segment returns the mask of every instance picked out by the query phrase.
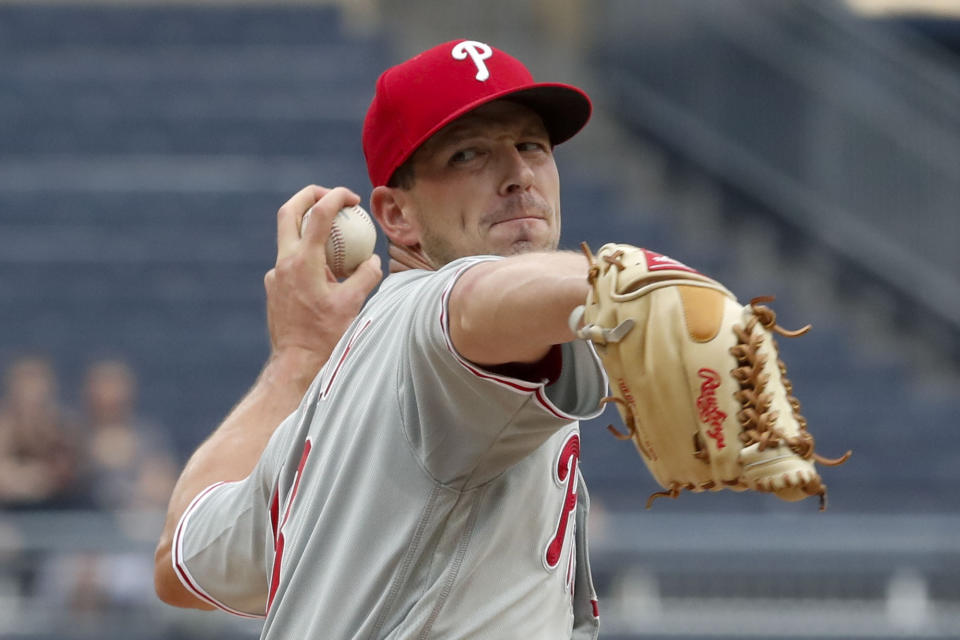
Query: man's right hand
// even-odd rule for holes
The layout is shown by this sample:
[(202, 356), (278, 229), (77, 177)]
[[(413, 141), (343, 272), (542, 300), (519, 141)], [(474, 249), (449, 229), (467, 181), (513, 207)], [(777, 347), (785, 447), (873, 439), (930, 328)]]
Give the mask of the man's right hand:
[[(360, 203), (360, 197), (344, 187), (328, 188), (312, 185), (301, 190), (279, 209), (277, 224), (277, 264), (265, 276), (268, 327), (271, 340), (271, 359), (291, 358), (305, 368), (304, 375), (311, 379), (328, 358), (334, 347), (363, 305), (365, 300), (382, 278), (380, 259), (376, 254), (360, 265), (348, 279), (338, 282), (326, 265), (325, 246), (335, 215), (341, 208)], [(300, 236), (301, 219), (310, 211), (311, 221)]]

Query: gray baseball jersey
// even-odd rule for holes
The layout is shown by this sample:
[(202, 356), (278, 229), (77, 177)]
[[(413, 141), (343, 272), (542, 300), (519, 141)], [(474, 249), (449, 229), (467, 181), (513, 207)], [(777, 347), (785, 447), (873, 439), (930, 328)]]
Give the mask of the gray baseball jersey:
[(588, 501), (578, 466), (580, 441), (577, 418), (596, 416), (608, 381), (590, 345), (582, 340), (563, 345), (558, 379), (537, 383), (484, 370), (460, 357), (453, 348), (447, 326), (447, 298), (459, 274), (488, 256), (460, 259), (435, 272), (409, 271), (388, 277), (341, 340), (294, 413), (277, 429), (252, 473), (244, 481), (217, 484), (200, 493), (182, 516), (174, 537), (174, 567), (183, 584), (198, 597), (234, 614), (265, 618), (262, 639), (432, 639), (501, 638), (548, 639), (597, 637), (598, 611), (587, 560), (585, 527)]

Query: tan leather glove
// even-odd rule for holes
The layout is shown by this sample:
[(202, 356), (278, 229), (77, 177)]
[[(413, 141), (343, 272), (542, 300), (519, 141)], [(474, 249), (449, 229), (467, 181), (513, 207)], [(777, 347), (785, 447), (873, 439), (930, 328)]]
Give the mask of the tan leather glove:
[(609, 376), (612, 396), (626, 427), (626, 435), (610, 427), (620, 439), (632, 439), (652, 475), (665, 490), (649, 497), (647, 508), (659, 496), (677, 497), (681, 491), (753, 490), (769, 492), (792, 502), (812, 495), (820, 496), (821, 511), (826, 506), (826, 488), (814, 464), (838, 465), (847, 460), (851, 452), (833, 461), (814, 454), (814, 445), (779, 356), (773, 333), (791, 337), (805, 333), (810, 327), (791, 333), (777, 326), (774, 312), (761, 304), (771, 299), (755, 299), (744, 307), (723, 285), (664, 255), (625, 244), (605, 244), (594, 257), (584, 243), (583, 248), (592, 264), (589, 277), (592, 288), (583, 307), (574, 312), (570, 323), (579, 336), (593, 342)]

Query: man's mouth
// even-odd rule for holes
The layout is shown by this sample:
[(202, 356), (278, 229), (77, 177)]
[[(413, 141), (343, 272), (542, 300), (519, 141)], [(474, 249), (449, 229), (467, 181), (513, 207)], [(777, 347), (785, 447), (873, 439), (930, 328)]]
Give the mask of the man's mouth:
[(538, 220), (547, 221), (550, 216), (550, 208), (544, 201), (532, 194), (527, 193), (515, 196), (502, 203), (500, 207), (489, 215), (490, 227), (506, 223)]
[(543, 217), (534, 215), (521, 215), (502, 219), (495, 222), (490, 226), (494, 226), (512, 222), (517, 222), (538, 220), (543, 221), (544, 219)]

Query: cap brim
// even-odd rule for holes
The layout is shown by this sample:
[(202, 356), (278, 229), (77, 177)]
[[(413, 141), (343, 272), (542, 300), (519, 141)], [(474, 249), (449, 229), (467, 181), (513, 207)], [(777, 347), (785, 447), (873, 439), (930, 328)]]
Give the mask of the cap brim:
[(453, 121), (479, 107), (494, 101), (504, 99), (523, 104), (538, 113), (543, 120), (552, 144), (557, 145), (571, 138), (583, 128), (589, 120), (592, 112), (592, 104), (586, 93), (574, 86), (560, 83), (536, 83), (524, 87), (514, 88), (485, 96), (456, 110), (428, 131), (411, 146), (411, 150), (396, 162), (397, 167), (404, 163), (431, 137)]
[(585, 93), (570, 85), (541, 83), (528, 88), (509, 92), (498, 99), (508, 99), (525, 105), (537, 112), (543, 120), (553, 144), (559, 144), (571, 138), (583, 128), (590, 119), (592, 108), (591, 102)]

